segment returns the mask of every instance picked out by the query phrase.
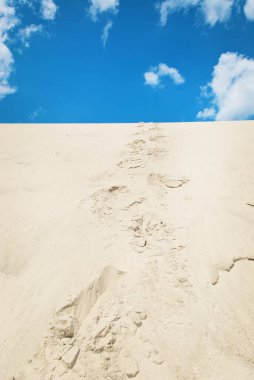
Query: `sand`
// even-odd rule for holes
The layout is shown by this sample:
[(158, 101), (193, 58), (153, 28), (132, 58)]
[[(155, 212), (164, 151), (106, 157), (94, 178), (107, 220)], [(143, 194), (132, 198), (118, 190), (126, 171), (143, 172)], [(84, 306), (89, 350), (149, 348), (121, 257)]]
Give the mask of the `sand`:
[(0, 379), (14, 380), (115, 380), (132, 378), (136, 380), (210, 380), (254, 379), (254, 121), (224, 123), (199, 123), (161, 124), (153, 123), (86, 125), (0, 125), (0, 303)]

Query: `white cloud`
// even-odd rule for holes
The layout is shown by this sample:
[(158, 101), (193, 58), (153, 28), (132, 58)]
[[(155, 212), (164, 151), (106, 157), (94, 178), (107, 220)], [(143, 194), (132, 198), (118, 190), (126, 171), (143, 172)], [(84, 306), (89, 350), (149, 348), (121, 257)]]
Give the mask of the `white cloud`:
[(101, 39), (103, 43), (104, 47), (105, 47), (109, 36), (109, 32), (113, 25), (113, 22), (112, 21), (108, 21), (105, 26), (102, 33)]
[(144, 75), (145, 80), (145, 84), (152, 86), (156, 86), (159, 85), (159, 78), (158, 74), (152, 71), (148, 72), (145, 72)]
[(115, 14), (118, 12), (119, 4), (119, 0), (89, 0), (90, 4), (88, 11), (93, 21), (96, 21), (99, 14), (101, 13), (110, 12)]
[(236, 0), (164, 0), (156, 6), (160, 14), (160, 23), (162, 26), (166, 25), (169, 14), (181, 11), (187, 10), (192, 7), (196, 7), (200, 8), (204, 16), (205, 20), (209, 25), (214, 26), (218, 22), (226, 22), (230, 18), (233, 5)]
[(36, 25), (32, 24), (22, 29), (20, 29), (18, 33), (22, 43), (25, 48), (26, 46), (26, 48), (30, 46), (30, 40), (32, 36), (33, 35), (37, 33), (41, 33), (43, 29), (42, 25)]
[(28, 6), (29, 8), (33, 8), (34, 6), (34, 0), (17, 0), (19, 4)]
[(206, 22), (212, 26), (213, 26), (218, 22), (224, 22), (228, 21), (231, 15), (232, 9), (234, 2), (234, 0), (203, 0), (201, 4), (201, 8), (203, 12)]
[(0, 41), (0, 99), (4, 98), (6, 95), (15, 93), (16, 89), (15, 88), (10, 86), (8, 82), (9, 77), (12, 71), (13, 63), (14, 63), (12, 54), (8, 48), (4, 43)]
[(166, 76), (168, 76), (172, 78), (176, 85), (177, 84), (181, 84), (185, 82), (185, 80), (180, 74), (177, 69), (170, 67), (163, 63), (160, 63), (158, 67), (158, 71), (159, 77)]
[(6, 42), (8, 38), (8, 34), (10, 30), (14, 28), (19, 22), (18, 18), (16, 16), (15, 8), (12, 6), (13, 2), (9, 0), (0, 0), (0, 99), (3, 99), (7, 95), (15, 93), (16, 89), (9, 84), (9, 78), (11, 74), (13, 67), (14, 62), (12, 54), (8, 47), (7, 48)]
[(48, 20), (53, 20), (55, 19), (58, 7), (57, 6), (54, 2), (53, 0), (42, 0), (41, 5), (41, 14), (43, 19)]
[(15, 8), (12, 6), (13, 2), (9, 0), (0, 0), (0, 41), (4, 41), (7, 39), (9, 30), (10, 30), (15, 26), (17, 25), (19, 21), (17, 17), (16, 18)]
[(187, 9), (192, 6), (194, 6), (198, 4), (200, 0), (165, 0), (160, 3), (159, 2), (156, 6), (160, 14), (160, 23), (162, 26), (166, 25), (169, 14), (172, 13)]
[(254, 21), (254, 0), (247, 0), (244, 7), (244, 12), (247, 19), (251, 21)]
[[(217, 120), (236, 120), (249, 118), (254, 116), (254, 60), (235, 53), (228, 52), (221, 55), (217, 64), (214, 68), (211, 81), (206, 87), (210, 89), (211, 101), (211, 108), (215, 108), (214, 118)], [(197, 116), (205, 115), (206, 111), (202, 110)]]
[(170, 67), (164, 63), (160, 63), (158, 66), (154, 67), (151, 68), (150, 71), (144, 73), (145, 83), (146, 84), (152, 86), (157, 86), (161, 83), (161, 78), (167, 76), (171, 78), (175, 84), (179, 85), (185, 82), (185, 80), (178, 71), (178, 70), (172, 67)]
[(206, 108), (202, 111), (199, 111), (197, 115), (197, 118), (202, 119), (214, 119), (215, 115), (216, 115), (216, 111), (215, 110), (212, 106), (211, 108)]
[[(33, 4), (33, 0), (0, 0), (0, 99), (4, 98), (6, 95), (15, 93), (16, 89), (9, 84), (9, 80), (13, 69), (14, 63), (13, 55), (8, 47), (8, 41), (11, 32), (20, 22), (19, 18), (16, 15), (16, 11), (15, 7), (26, 5), (32, 8)], [(42, 31), (42, 26), (32, 24), (21, 29), (16, 33), (24, 47), (28, 47), (30, 38), (34, 34)], [(41, 0), (41, 13), (43, 18), (49, 20), (54, 20), (57, 11), (57, 7), (53, 0)]]
[[(119, 9), (119, 4), (120, 0), (89, 0), (89, 4), (88, 13), (93, 21), (96, 22), (100, 14), (109, 13), (117, 14)], [(105, 25), (103, 30), (102, 32), (101, 39), (104, 47), (105, 47), (108, 39), (110, 30), (113, 26), (113, 22), (109, 20)]]

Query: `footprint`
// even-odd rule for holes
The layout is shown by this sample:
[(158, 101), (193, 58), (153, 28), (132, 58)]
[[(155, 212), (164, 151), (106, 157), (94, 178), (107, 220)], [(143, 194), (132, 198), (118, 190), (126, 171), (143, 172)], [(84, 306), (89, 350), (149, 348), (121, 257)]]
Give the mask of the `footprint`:
[(118, 166), (121, 168), (129, 169), (133, 169), (144, 168), (145, 165), (144, 164), (140, 158), (137, 158), (133, 159), (124, 159), (120, 161), (117, 165)]
[(155, 173), (151, 173), (148, 177), (148, 183), (154, 185), (163, 185), (167, 187), (168, 188), (178, 188), (182, 186), (188, 182), (189, 180), (185, 178), (179, 179), (171, 179), (170, 177)]
[(70, 301), (55, 313), (54, 318), (51, 329), (52, 334), (61, 338), (73, 338), (83, 321), (89, 313), (97, 301), (101, 296), (105, 292), (114, 288), (124, 273), (114, 268), (109, 266), (104, 268), (99, 277), (98, 277), (87, 287), (81, 291), (78, 297)]
[(189, 283), (189, 279), (185, 277), (182, 277), (178, 278), (175, 282), (174, 287), (179, 288), (177, 287), (182, 288), (186, 288), (191, 287), (191, 284)]
[(159, 131), (161, 129), (159, 125), (157, 124), (152, 125), (149, 129), (149, 131)]
[(164, 135), (156, 134), (158, 135), (153, 135), (149, 137), (149, 139), (151, 142), (155, 141), (159, 141), (165, 138), (165, 136)]
[(140, 197), (139, 199), (135, 199), (126, 205), (124, 209), (127, 210), (128, 210), (134, 207), (135, 206), (141, 205), (146, 199), (147, 198)]
[(110, 215), (114, 206), (114, 203), (119, 200), (122, 195), (124, 195), (129, 192), (128, 188), (126, 186), (114, 185), (113, 186), (96, 191), (92, 196), (93, 202), (94, 203), (92, 209), (93, 213), (98, 213), (102, 215)]
[[(115, 324), (120, 319), (119, 308), (119, 304), (114, 304), (111, 293), (116, 288), (124, 273), (113, 267), (108, 266), (104, 268), (100, 275), (96, 278), (85, 288), (81, 291), (79, 295), (68, 302), (55, 312), (48, 335), (43, 344), (38, 350), (29, 364), (26, 370), (28, 371), (26, 376), (21, 378), (31, 379), (46, 378), (59, 378), (69, 370), (83, 368), (83, 360), (86, 360), (86, 356), (90, 351), (94, 354), (105, 352), (111, 352), (115, 343), (117, 335), (115, 335)], [(99, 304), (97, 309), (93, 309), (103, 295), (108, 300), (106, 303), (107, 308), (105, 313), (101, 313), (103, 304)], [(87, 328), (88, 316), (92, 322), (92, 327)], [(84, 345), (84, 339), (90, 339), (86, 344), (86, 348)], [(40, 371), (48, 377), (40, 377)], [(95, 314), (89, 313), (93, 310)], [(32, 372), (34, 376), (30, 376)]]
[(123, 186), (115, 185), (108, 188), (102, 189), (95, 192), (92, 197), (97, 201), (105, 202), (113, 197), (123, 193), (126, 193), (128, 190), (126, 186)]
[(154, 349), (156, 350), (153, 350), (151, 354), (151, 358), (154, 363), (154, 364), (159, 365), (161, 365), (164, 361), (163, 357), (161, 355), (158, 350)]
[(76, 362), (80, 352), (80, 350), (78, 347), (74, 346), (73, 346), (63, 355), (62, 360), (68, 369), (72, 369), (74, 366)]
[(156, 241), (165, 241), (165, 240), (169, 234), (166, 224), (156, 215), (152, 213), (146, 212), (139, 218), (133, 220), (134, 223), (128, 228), (132, 231), (135, 241), (134, 239), (135, 244), (139, 246), (139, 247), (143, 247), (150, 243), (151, 241), (155, 242)]
[(144, 139), (137, 139), (132, 142), (128, 144), (128, 145), (132, 152), (136, 153), (137, 151), (141, 151), (146, 143)]
[(122, 371), (127, 377), (128, 378), (134, 378), (139, 372), (139, 367), (137, 361), (132, 357), (130, 352), (128, 352), (122, 351), (120, 354), (119, 363)]
[(94, 280), (90, 285), (81, 292), (78, 298), (77, 306), (75, 312), (76, 318), (81, 322), (88, 314), (91, 310), (94, 305), (103, 293), (109, 290), (115, 289), (116, 285), (124, 274), (125, 273), (113, 267), (109, 266), (104, 268), (99, 277)]

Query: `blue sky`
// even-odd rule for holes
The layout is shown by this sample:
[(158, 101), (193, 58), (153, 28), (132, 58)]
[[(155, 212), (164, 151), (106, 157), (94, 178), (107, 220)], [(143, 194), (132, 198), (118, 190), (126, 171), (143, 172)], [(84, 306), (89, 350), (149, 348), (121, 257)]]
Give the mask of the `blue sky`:
[(254, 0), (107, 0), (0, 0), (0, 122), (114, 122), (224, 120), (251, 119), (254, 115)]

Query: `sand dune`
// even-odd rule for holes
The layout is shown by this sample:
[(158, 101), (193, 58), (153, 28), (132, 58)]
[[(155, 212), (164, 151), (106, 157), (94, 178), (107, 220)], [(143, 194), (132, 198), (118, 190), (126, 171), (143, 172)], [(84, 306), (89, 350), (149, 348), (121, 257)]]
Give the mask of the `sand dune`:
[(134, 378), (138, 380), (229, 380), (236, 379), (251, 380), (254, 376), (254, 121), (247, 122), (162, 124), (152, 123), (89, 125), (0, 125), (0, 237), (0, 297), (1, 301), (0, 324), (0, 379), (14, 380), (113, 380)]

